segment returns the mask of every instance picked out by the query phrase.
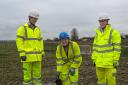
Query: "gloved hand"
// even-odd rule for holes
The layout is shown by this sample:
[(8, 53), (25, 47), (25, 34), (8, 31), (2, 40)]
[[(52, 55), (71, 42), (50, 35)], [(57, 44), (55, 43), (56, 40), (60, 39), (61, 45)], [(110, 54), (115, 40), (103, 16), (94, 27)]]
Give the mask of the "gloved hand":
[(24, 61), (26, 61), (26, 56), (21, 56), (21, 60)]
[(112, 62), (114, 63), (113, 64), (114, 68), (117, 68), (119, 66), (119, 62), (116, 60)]
[(57, 76), (55, 81), (56, 85), (62, 85), (62, 81), (59, 77), (61, 72), (57, 72)]
[(61, 72), (57, 72), (57, 75), (56, 77), (58, 80)]
[(70, 68), (69, 70), (69, 74), (73, 76), (75, 73), (75, 68)]
[(92, 60), (93, 64), (93, 66), (96, 66), (95, 61), (96, 60)]
[(42, 59), (44, 56), (45, 55), (42, 55)]

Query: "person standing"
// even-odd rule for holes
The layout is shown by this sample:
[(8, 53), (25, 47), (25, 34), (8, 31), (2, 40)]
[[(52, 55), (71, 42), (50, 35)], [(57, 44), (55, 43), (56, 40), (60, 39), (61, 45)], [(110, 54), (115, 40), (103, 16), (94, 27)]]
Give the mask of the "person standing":
[(43, 40), (42, 33), (39, 27), (35, 25), (37, 24), (36, 23), (39, 17), (39, 11), (36, 9), (32, 9), (29, 14), (28, 17), (28, 22), (18, 28), (16, 36), (16, 43), (19, 54), (21, 61), (23, 64), (23, 85), (42, 85), (41, 82), (41, 64), (42, 58), (44, 55), (44, 51)]
[(121, 37), (119, 32), (115, 29), (108, 23), (110, 19), (108, 15), (106, 14), (104, 14), (100, 16), (98, 22), (99, 20), (100, 27), (96, 30), (96, 34), (94, 38), (93, 47), (92, 58), (91, 56), (94, 65), (96, 66), (96, 73), (98, 80), (98, 85), (116, 85), (116, 68), (117, 68), (119, 64), (119, 60), (121, 51), (121, 45), (120, 47), (121, 41)]

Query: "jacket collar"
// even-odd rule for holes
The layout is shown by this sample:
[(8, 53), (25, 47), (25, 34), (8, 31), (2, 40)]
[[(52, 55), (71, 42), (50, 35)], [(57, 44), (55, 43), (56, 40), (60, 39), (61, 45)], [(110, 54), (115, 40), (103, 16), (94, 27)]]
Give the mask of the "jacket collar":
[[(112, 28), (110, 24), (106, 25), (106, 26), (104, 30), (104, 32), (111, 30)], [(100, 27), (96, 30), (99, 31), (102, 33), (102, 29)]]
[[(32, 29), (29, 25), (29, 21), (28, 23), (26, 23), (23, 25)], [(36, 25), (35, 28), (37, 27)]]

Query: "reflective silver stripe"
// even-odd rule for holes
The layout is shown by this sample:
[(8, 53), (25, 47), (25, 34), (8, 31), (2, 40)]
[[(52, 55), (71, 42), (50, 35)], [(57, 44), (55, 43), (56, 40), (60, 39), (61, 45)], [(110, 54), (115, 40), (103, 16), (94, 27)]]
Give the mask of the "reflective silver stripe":
[(44, 52), (44, 50), (41, 50), (41, 52)]
[(42, 85), (42, 84), (41, 80), (40, 82), (33, 82), (34, 85)]
[(64, 58), (57, 58), (57, 60), (68, 60), (73, 58), (66, 58), (68, 59)]
[(27, 28), (28, 27), (24, 26), (25, 34), (25, 38), (27, 38), (28, 37), (27, 32)]
[(111, 52), (115, 51), (113, 49), (100, 51), (95, 49), (92, 51), (95, 51), (99, 53), (104, 53)]
[(70, 84), (78, 84), (78, 82), (70, 82)]
[(63, 59), (65, 58), (57, 58), (57, 60), (69, 61), (75, 59), (73, 58), (78, 58), (82, 55), (76, 55), (75, 57), (71, 58)]
[(113, 29), (111, 29), (110, 32), (108, 43), (109, 44), (111, 44), (112, 35)]
[(75, 51), (74, 53), (73, 43), (72, 42), (68, 42), (70, 43), (73, 54), (74, 57)]
[(120, 43), (112, 43), (114, 44), (109, 44), (101, 45), (93, 44), (94, 47), (104, 48), (105, 47), (116, 46), (114, 45), (119, 46), (120, 46)]
[(41, 76), (40, 78), (33, 78), (33, 80), (41, 80)]
[(25, 68), (23, 68), (23, 70), (28, 70)]
[(73, 62), (76, 64), (79, 64), (81, 62), (79, 61), (74, 60)]
[(75, 55), (75, 58), (81, 57), (81, 55)]
[(20, 38), (24, 38), (24, 36), (21, 36), (17, 35), (16, 37)]
[(113, 45), (121, 46), (120, 45), (122, 44), (120, 43), (113, 43)]
[(57, 58), (57, 60), (63, 60), (63, 58)]
[(114, 48), (114, 51), (116, 51), (120, 52), (122, 50), (120, 49)]
[(69, 63), (69, 59), (57, 58), (57, 61), (61, 60), (65, 63), (63, 65), (67, 63), (68, 61)]
[(24, 40), (42, 40), (42, 38), (24, 38)]
[(98, 85), (108, 85), (105, 83), (98, 83)]
[(26, 52), (26, 54), (41, 54), (43, 52)]
[(62, 45), (58, 46), (60, 47), (60, 54), (62, 58)]
[(25, 52), (26, 51), (22, 50), (21, 51), (17, 51), (21, 53)]
[(32, 83), (23, 83), (23, 85), (32, 85)]
[(101, 45), (93, 44), (94, 47), (102, 47), (100, 48), (104, 47), (113, 46), (110, 44)]
[(42, 38), (26, 38), (23, 36), (18, 36), (17, 34), (17, 37), (22, 38), (25, 40), (42, 40)]
[(69, 80), (68, 76), (65, 80), (61, 80), (64, 82), (67, 82)]
[(37, 85), (35, 84), (41, 84), (41, 78), (33, 78), (33, 84)]
[(23, 81), (23, 85), (32, 85), (32, 81), (30, 80), (26, 81)]
[(66, 58), (68, 59), (61, 58), (57, 58), (57, 60), (61, 60), (65, 61), (66, 60), (70, 60), (74, 58)]
[(63, 66), (63, 64), (57, 64), (57, 66)]

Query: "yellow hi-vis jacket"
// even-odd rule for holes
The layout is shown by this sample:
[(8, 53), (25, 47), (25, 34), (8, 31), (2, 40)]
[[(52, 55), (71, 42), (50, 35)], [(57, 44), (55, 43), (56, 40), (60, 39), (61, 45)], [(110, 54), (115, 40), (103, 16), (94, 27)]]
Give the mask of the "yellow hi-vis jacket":
[(68, 52), (68, 56), (67, 56), (63, 46), (61, 45), (63, 44), (58, 45), (57, 48), (56, 52), (57, 62), (57, 72), (65, 72), (65, 68), (66, 70), (65, 65), (71, 65), (68, 67), (72, 68), (76, 68), (80, 67), (82, 60), (82, 58), (80, 50), (79, 45), (75, 42), (70, 41), (69, 43)]
[(120, 57), (121, 49), (121, 45), (120, 47), (121, 41), (120, 33), (116, 30), (111, 27), (111, 25), (107, 25), (105, 29), (104, 28), (104, 33), (102, 33), (100, 28), (99, 27), (96, 31), (96, 34), (94, 38), (93, 48), (92, 57), (93, 63), (94, 61), (97, 67), (109, 68), (113, 68), (114, 61), (118, 61)]
[(42, 60), (42, 55), (44, 55), (44, 49), (42, 37), (42, 34), (39, 28), (39, 27), (36, 26), (35, 29), (30, 28), (27, 22), (26, 24), (23, 25), (25, 26), (21, 26), (17, 31), (17, 32), (16, 36), (17, 34), (16, 42), (20, 58), (22, 56), (26, 56), (27, 58), (25, 62), (40, 61)]

